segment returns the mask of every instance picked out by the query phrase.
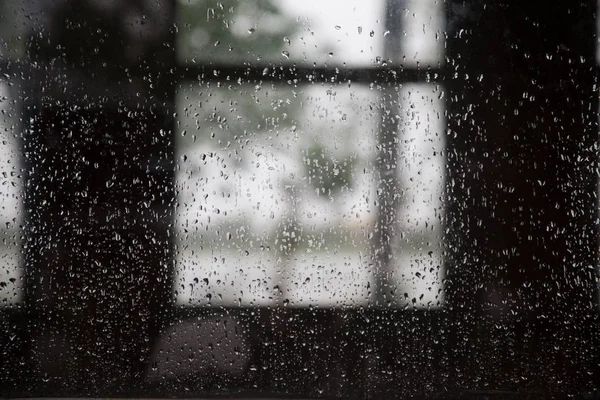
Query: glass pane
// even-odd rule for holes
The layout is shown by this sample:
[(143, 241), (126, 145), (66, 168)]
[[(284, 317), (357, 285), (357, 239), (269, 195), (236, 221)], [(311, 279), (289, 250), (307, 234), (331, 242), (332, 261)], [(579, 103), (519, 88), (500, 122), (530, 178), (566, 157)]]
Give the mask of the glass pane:
[[(183, 63), (200, 64), (208, 62), (232, 64), (240, 63), (259, 64), (294, 64), (304, 66), (343, 65), (354, 66), (365, 66), (380, 65), (381, 61), (389, 59), (398, 64), (415, 66), (417, 63), (435, 65), (443, 59), (443, 43), (441, 39), (443, 22), (441, 3), (435, 0), (398, 2), (399, 13), (386, 25), (384, 1), (313, 0), (301, 1), (290, 0), (244, 1), (233, 0), (217, 2), (198, 0), (178, 0), (178, 57)], [(390, 40), (394, 34), (395, 50), (384, 55), (384, 40)]]
[(5, 397), (177, 398), (186, 397), (459, 399), (463, 398), (598, 399), (600, 347), (598, 179), (600, 169), (597, 0), (508, 1), (458, 0), (222, 0), (36, 0), (0, 3), (0, 392)]
[(443, 272), (442, 221), (444, 214), (443, 203), (446, 161), (443, 156), (445, 144), (445, 133), (444, 104), (441, 98), (442, 90), (438, 85), (418, 84), (409, 84), (400, 89), (400, 135), (398, 179), (402, 191), (398, 216), (399, 224), (393, 248), (396, 262), (396, 275), (394, 279), (409, 304), (421, 307), (436, 307), (441, 305), (443, 300), (442, 289)]
[(368, 300), (369, 260), (366, 238), (370, 216), (374, 181), (369, 172), (373, 150), (376, 93), (364, 87), (350, 89), (339, 85), (327, 87), (294, 87), (279, 85), (237, 85), (222, 89), (191, 85), (179, 93), (180, 113), (178, 143), (179, 228), (182, 232), (179, 256), (179, 278), (176, 282), (180, 302), (253, 305), (311, 305), (336, 306), (364, 304)]
[[(177, 146), (178, 227), (179, 231), (178, 274), (175, 285), (179, 304), (187, 305), (356, 307), (374, 304), (375, 277), (384, 272), (375, 270), (371, 248), (377, 219), (377, 132), (381, 117), (380, 90), (361, 85), (318, 85), (297, 87), (281, 85), (231, 85), (227, 88), (190, 84), (179, 91), (179, 112)], [(402, 160), (398, 169), (399, 179), (405, 188), (397, 225), (390, 228), (399, 240), (394, 242), (397, 265), (388, 285), (400, 284), (390, 304), (429, 307), (441, 306), (440, 218), (444, 170), (441, 109), (438, 89), (428, 86), (409, 86), (400, 90), (400, 100), (394, 103), (401, 121), (399, 148)]]
[(398, 41), (400, 48), (400, 53), (392, 56), (392, 60), (398, 60), (404, 65), (436, 66), (443, 61), (444, 55), (444, 2), (439, 0), (404, 0), (401, 17), (397, 22), (401, 29), (403, 37)]
[(0, 234), (3, 238), (0, 242), (0, 307), (9, 307), (21, 303), (23, 291), (21, 267), (20, 247), (22, 232), (21, 228), (22, 220), (22, 203), (21, 170), (19, 163), (19, 144), (18, 139), (19, 131), (17, 127), (17, 109), (16, 102), (11, 99), (8, 85), (2, 83), (0, 87), (0, 210)]

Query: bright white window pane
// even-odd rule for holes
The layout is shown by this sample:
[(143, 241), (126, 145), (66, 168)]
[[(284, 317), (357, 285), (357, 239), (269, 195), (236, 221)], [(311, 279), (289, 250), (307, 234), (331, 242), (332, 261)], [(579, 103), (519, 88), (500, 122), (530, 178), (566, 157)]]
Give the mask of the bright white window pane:
[[(372, 304), (375, 279), (370, 245), (375, 221), (377, 136), (380, 118), (380, 91), (366, 87), (342, 85), (317, 85), (298, 87), (278, 85), (234, 85), (218, 88), (192, 84), (179, 91), (178, 164), (177, 181), (179, 204), (177, 211), (179, 235), (176, 292), (181, 305), (239, 306), (276, 305), (298, 306), (349, 307)], [(440, 89), (432, 85), (406, 85), (399, 90), (399, 153), (398, 178), (403, 195), (398, 212), (398, 225), (392, 228), (395, 234), (392, 282), (397, 306), (438, 307), (442, 301), (441, 236), (442, 191), (444, 182), (443, 136), (443, 113)]]
[(180, 60), (190, 63), (200, 63), (211, 61), (228, 63), (255, 62), (290, 62), (309, 65), (341, 64), (370, 65), (382, 55), (384, 33), (383, 1), (335, 0), (320, 1), (316, 0), (297, 1), (291, 0), (253, 1), (226, 1), (217, 3), (201, 0), (178, 0), (178, 51)]
[(405, 0), (401, 18), (399, 22), (402, 28), (403, 36), (400, 44), (401, 52), (398, 56), (403, 65), (412, 66), (426, 66), (430, 65), (434, 66), (443, 61), (444, 55), (444, 3), (440, 0)]
[[(386, 58), (403, 65), (434, 64), (443, 61), (443, 4), (438, 0), (416, 0), (399, 2), (401, 9), (396, 21), (386, 22), (385, 0), (287, 0), (228, 2), (215, 3), (201, 0), (179, 0), (178, 49), (180, 59), (185, 62), (200, 63), (211, 61), (228, 63), (253, 62), (295, 63), (301, 65), (338, 65), (363, 66), (376, 65)], [(386, 55), (384, 51), (384, 39), (398, 25), (402, 37), (392, 40), (400, 40), (400, 53)]]
[(349, 87), (345, 85), (299, 87), (235, 85), (229, 88), (214, 89), (195, 85), (179, 92), (180, 124), (178, 131), (178, 163), (177, 182), (179, 201), (177, 211), (179, 238), (176, 289), (179, 304), (243, 305), (344, 306), (367, 304), (371, 279), (368, 238), (374, 217), (375, 182), (372, 168), (375, 155), (378, 92), (365, 87)]
[(443, 214), (442, 196), (444, 187), (445, 161), (443, 156), (444, 144), (444, 104), (441, 98), (442, 89), (436, 85), (424, 84), (409, 84), (400, 89), (400, 125), (399, 134), (400, 140), (399, 151), (398, 178), (403, 189), (398, 216), (398, 222), (394, 259), (396, 264), (396, 274), (395, 279), (403, 295), (400, 301), (420, 307), (436, 307), (441, 305), (443, 272), (442, 267), (442, 245), (441, 218)]
[(307, 0), (303, 1), (287, 0), (278, 1), (287, 14), (297, 16), (297, 20), (300, 24), (298, 31), (294, 36), (294, 41), (290, 43), (290, 58), (294, 61), (321, 64), (329, 64), (372, 65), (379, 59), (383, 58), (383, 38), (386, 33), (384, 16), (383, 11), (384, 1), (380, 0), (369, 1), (357, 0)]
[(22, 287), (20, 261), (20, 250), (19, 246), (20, 228), (22, 214), (21, 205), (21, 186), (20, 169), (18, 164), (17, 131), (15, 124), (15, 104), (8, 98), (9, 94), (8, 87), (4, 84), (0, 84), (0, 146), (0, 233), (1, 237), (0, 244), (0, 307), (10, 307), (22, 301)]

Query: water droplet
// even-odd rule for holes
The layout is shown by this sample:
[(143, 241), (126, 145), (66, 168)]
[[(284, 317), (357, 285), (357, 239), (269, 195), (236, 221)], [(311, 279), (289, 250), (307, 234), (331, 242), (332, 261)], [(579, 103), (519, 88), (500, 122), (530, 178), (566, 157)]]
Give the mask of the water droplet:
[(289, 59), (289, 52), (287, 51), (282, 51), (282, 56), (288, 59)]

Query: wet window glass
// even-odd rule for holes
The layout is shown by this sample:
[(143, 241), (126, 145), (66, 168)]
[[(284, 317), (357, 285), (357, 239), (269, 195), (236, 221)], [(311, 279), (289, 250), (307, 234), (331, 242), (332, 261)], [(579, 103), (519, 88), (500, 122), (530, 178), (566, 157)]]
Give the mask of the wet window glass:
[(21, 179), (22, 173), (19, 167), (18, 140), (19, 134), (16, 102), (10, 98), (10, 89), (6, 83), (0, 86), (0, 104), (2, 140), (0, 144), (0, 160), (2, 179), (0, 192), (1, 198), (0, 206), (1, 230), (3, 236), (0, 251), (1, 267), (0, 284), (0, 293), (1, 307), (12, 307), (22, 301), (22, 275), (19, 263), (20, 255), (22, 212), (22, 183)]
[[(177, 148), (178, 226), (180, 239), (176, 285), (178, 300), (181, 304), (356, 307), (369, 305), (441, 307), (441, 253), (440, 238), (441, 194), (443, 183), (443, 111), (439, 100), (440, 88), (432, 85), (408, 85), (396, 90), (381, 90), (365, 85), (331, 84), (326, 85), (236, 84), (216, 88), (194, 84), (180, 90)], [(383, 198), (376, 183), (382, 172), (377, 162), (377, 146), (382, 96), (393, 98), (393, 118), (403, 132), (396, 138), (399, 158), (405, 160), (392, 172), (398, 195), (396, 218), (386, 229), (398, 233), (391, 245), (393, 252), (383, 271), (377, 271), (372, 256), (375, 230), (382, 222), (377, 203)], [(377, 297), (378, 284), (391, 288), (384, 298)]]
[(597, 3), (593, 1), (537, 0), (524, 3), (480, 0), (265, 1), (153, 0), (32, 0), (19, 5), (0, 1), (0, 355), (0, 395), (5, 397), (246, 398), (594, 399), (600, 396), (600, 316), (598, 282), (598, 179), (599, 175)]
[[(226, 1), (220, 2), (179, 0), (178, 5), (178, 59), (184, 63), (267, 64), (294, 64), (300, 66), (349, 65), (369, 66), (376, 62), (392, 61), (402, 65), (437, 64), (443, 57), (443, 3), (434, 0), (404, 1), (398, 4), (394, 24), (387, 24), (384, 10), (387, 4), (382, 0), (366, 2), (358, 1), (329, 0), (325, 2), (313, 0), (300, 2), (289, 0), (257, 1)], [(402, 39), (393, 41), (394, 52), (385, 52), (383, 46), (390, 34)]]

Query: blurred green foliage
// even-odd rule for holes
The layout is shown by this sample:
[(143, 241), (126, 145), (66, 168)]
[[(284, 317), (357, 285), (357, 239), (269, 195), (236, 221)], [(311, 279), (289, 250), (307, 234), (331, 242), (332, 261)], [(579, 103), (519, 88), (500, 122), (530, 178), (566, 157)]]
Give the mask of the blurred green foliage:
[(206, 0), (179, 0), (177, 11), (178, 39), (178, 57), (181, 62), (200, 62), (213, 61), (234, 63), (285, 58), (286, 48), (298, 25), (294, 19), (284, 14), (276, 2), (268, 0), (251, 0), (247, 1), (233, 0), (216, 1)]
[(0, 0), (0, 56), (3, 58), (18, 59), (23, 57), (25, 49), (24, 35), (26, 30), (26, 20), (25, 11), (19, 2), (8, 0)]
[(316, 189), (317, 195), (332, 196), (343, 188), (352, 188), (352, 171), (357, 161), (355, 157), (350, 156), (339, 160), (333, 157), (330, 152), (322, 144), (315, 144), (306, 150), (304, 159), (305, 173), (311, 186)]

